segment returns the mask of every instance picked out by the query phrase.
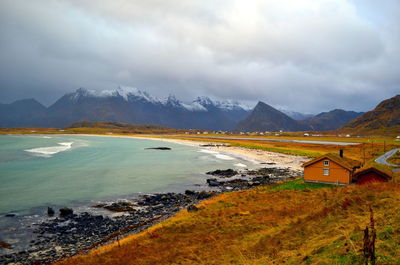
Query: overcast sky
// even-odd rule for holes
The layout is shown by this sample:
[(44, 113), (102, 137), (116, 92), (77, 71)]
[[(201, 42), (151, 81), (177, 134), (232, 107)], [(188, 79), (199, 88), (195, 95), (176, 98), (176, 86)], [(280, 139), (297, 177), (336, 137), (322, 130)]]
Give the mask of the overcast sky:
[(98, 90), (114, 88), (121, 85), (140, 88), (160, 98), (173, 94), (183, 100), (190, 100), (199, 95), (205, 95), (213, 98), (241, 100), (253, 104), (260, 100), (274, 106), (302, 112), (314, 113), (339, 108), (360, 111), (370, 110), (380, 101), (400, 93), (400, 1), (394, 0), (195, 0), (34, 0), (0, 0), (0, 102), (9, 103), (17, 99), (33, 97), (48, 106), (65, 93), (83, 87)]

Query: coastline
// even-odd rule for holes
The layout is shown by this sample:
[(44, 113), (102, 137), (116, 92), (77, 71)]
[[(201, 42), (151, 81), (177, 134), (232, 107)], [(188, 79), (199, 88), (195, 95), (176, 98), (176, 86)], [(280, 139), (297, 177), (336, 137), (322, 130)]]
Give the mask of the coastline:
[(231, 146), (227, 145), (222, 145), (218, 142), (208, 141), (200, 141), (179, 139), (165, 138), (161, 136), (157, 137), (145, 135), (146, 136), (130, 135), (106, 135), (84, 134), (62, 134), (60, 135), (73, 136), (83, 136), (106, 137), (116, 137), (118, 138), (150, 140), (179, 144), (207, 149), (219, 152), (239, 158), (251, 162), (261, 164), (259, 165), (268, 167), (272, 166), (264, 163), (272, 163), (276, 167), (287, 167), (293, 170), (302, 170), (301, 164), (302, 164), (309, 160), (310, 158), (303, 156), (299, 156), (286, 154), (275, 152)]
[[(3, 255), (6, 259), (6, 264), (17, 262), (25, 263), (40, 262), (37, 264), (47, 264), (66, 257), (75, 255), (92, 249), (104, 244), (108, 244), (127, 236), (138, 233), (174, 215), (180, 210), (187, 209), (200, 202), (220, 193), (241, 190), (261, 185), (270, 184), (297, 176), (300, 162), (308, 158), (258, 150), (227, 146), (220, 143), (194, 141), (143, 136), (96, 135), (80, 134), (63, 134), (67, 136), (86, 136), (127, 138), (158, 141), (193, 146), (246, 160), (257, 164), (257, 168), (267, 168), (268, 170), (258, 172), (245, 169), (239, 170), (235, 176), (213, 175), (211, 179), (206, 180), (210, 189), (199, 191), (188, 190), (180, 193), (162, 193), (145, 195), (133, 200), (120, 199), (99, 207), (110, 206), (116, 208), (127, 207), (123, 210), (118, 210), (114, 212), (122, 214), (112, 218), (96, 213), (81, 213), (62, 218), (57, 217), (39, 224), (34, 231), (38, 236), (38, 240), (33, 242), (34, 248), (10, 255)], [(105, 228), (104, 232), (97, 235), (92, 234), (100, 227)], [(129, 202), (125, 206), (123, 202)], [(90, 229), (85, 229), (88, 225)], [(83, 232), (79, 230), (88, 230)]]

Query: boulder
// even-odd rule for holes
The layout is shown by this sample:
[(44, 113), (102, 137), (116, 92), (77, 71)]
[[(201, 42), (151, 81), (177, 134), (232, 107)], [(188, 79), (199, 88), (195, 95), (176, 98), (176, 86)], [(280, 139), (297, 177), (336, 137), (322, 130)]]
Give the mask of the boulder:
[(208, 179), (206, 180), (209, 186), (218, 186), (222, 185), (222, 183), (218, 181), (214, 178), (212, 179)]
[(48, 216), (53, 216), (55, 213), (54, 209), (52, 207), (48, 207), (47, 212)]
[(167, 147), (153, 147), (149, 148), (145, 148), (145, 150), (171, 150), (171, 148)]
[(59, 209), (60, 214), (58, 215), (61, 217), (68, 217), (72, 215), (73, 215), (73, 209), (66, 207)]
[(228, 177), (226, 178), (234, 176), (238, 174), (238, 172), (232, 169), (220, 170), (219, 169), (217, 170), (208, 172), (205, 174), (212, 175), (222, 177)]

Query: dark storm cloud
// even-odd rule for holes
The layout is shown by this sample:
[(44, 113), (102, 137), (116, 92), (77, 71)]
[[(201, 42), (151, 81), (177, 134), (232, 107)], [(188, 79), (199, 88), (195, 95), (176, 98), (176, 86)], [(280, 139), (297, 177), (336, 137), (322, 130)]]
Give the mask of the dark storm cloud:
[(1, 102), (8, 102), (18, 98), (33, 97), (48, 104), (64, 93), (81, 86), (96, 89), (109, 89), (121, 85), (133, 86), (147, 90), (156, 96), (163, 97), (171, 93), (187, 100), (200, 95), (254, 102), (261, 100), (273, 105), (299, 111), (316, 112), (337, 108), (357, 110), (368, 110), (381, 100), (399, 93), (400, 25), (400, 7), (398, 1), (344, 1), (340, 0), (230, 1), (139, 0), (99, 1), (79, 0), (43, 1), (2, 0), (0, 4), (0, 74)]

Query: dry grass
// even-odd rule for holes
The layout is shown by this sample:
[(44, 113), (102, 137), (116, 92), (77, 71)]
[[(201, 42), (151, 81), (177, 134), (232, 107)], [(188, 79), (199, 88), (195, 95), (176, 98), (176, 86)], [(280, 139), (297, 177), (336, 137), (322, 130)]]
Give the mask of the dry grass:
[(201, 203), (205, 208), (197, 212), (189, 213), (184, 209), (174, 217), (151, 228), (140, 234), (131, 236), (123, 240), (120, 247), (115, 243), (98, 249), (87, 255), (77, 256), (58, 263), (63, 265), (72, 264), (220, 264), (361, 264), (360, 251), (362, 244), (362, 231), (369, 222), (368, 204), (372, 205), (375, 212), (378, 238), (377, 243), (378, 264), (399, 264), (400, 254), (400, 186), (392, 183), (377, 185), (295, 190), (273, 189), (266, 186), (245, 191), (223, 194), (211, 200)]
[(400, 151), (397, 152), (391, 157), (387, 160), (388, 162), (396, 165), (400, 165)]

